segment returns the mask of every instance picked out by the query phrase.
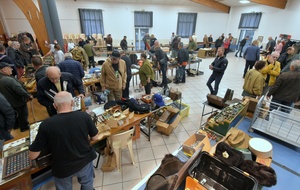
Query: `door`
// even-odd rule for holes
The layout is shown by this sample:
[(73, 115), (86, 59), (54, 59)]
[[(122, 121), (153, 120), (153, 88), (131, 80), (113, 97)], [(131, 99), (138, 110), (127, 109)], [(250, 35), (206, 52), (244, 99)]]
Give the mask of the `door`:
[[(253, 38), (255, 30), (243, 30), (243, 28), (240, 32), (240, 35), (238, 41), (239, 42), (245, 38), (246, 36), (250, 36), (249, 37), (246, 43), (246, 44), (243, 49), (242, 51), (244, 52), (249, 45), (251, 45), (251, 43), (253, 40)], [(239, 43), (237, 48), (239, 49), (240, 44)]]
[(146, 33), (149, 33), (149, 28), (135, 28), (135, 49), (138, 50), (143, 50), (145, 49), (145, 45), (143, 41), (144, 40), (142, 40)]

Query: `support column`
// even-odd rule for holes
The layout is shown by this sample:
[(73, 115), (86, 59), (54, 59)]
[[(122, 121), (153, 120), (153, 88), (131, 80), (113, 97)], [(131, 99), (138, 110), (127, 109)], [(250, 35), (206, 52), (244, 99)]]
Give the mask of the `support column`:
[(57, 40), (63, 51), (63, 44), (64, 46), (62, 31), (61, 33), (61, 28), (57, 10), (56, 4), (55, 0), (39, 0), (39, 1), (41, 4), (43, 14), (45, 19), (46, 27), (48, 32), (48, 36), (50, 40), (49, 44), (50, 43), (53, 43), (53, 40)]

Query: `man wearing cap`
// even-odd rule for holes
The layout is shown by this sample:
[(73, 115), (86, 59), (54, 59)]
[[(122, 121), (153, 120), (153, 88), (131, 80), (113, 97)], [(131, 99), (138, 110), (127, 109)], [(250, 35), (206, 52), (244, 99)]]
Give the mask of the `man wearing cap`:
[(0, 62), (0, 91), (18, 114), (16, 118), (15, 127), (13, 128), (20, 128), (21, 132), (25, 131), (29, 129), (27, 101), (31, 99), (32, 99), (32, 95), (29, 94), (24, 85), (23, 85), (16, 79), (10, 76), (12, 74), (12, 70), (11, 65), (8, 64), (4, 62)]
[(85, 93), (83, 85), (82, 80), (77, 79), (73, 74), (65, 72), (61, 72), (59, 68), (55, 66), (52, 66), (47, 68), (46, 72), (46, 76), (39, 80), (37, 87), (37, 97), (38, 101), (41, 105), (45, 106), (50, 117), (55, 115), (57, 114), (56, 110), (53, 105), (53, 98), (55, 94), (61, 91), (66, 91), (70, 92), (73, 96), (74, 98), (75, 94), (75, 90), (77, 90), (79, 95), (78, 96), (83, 98)]
[(100, 83), (103, 91), (106, 89), (110, 90), (110, 92), (108, 96), (108, 101), (113, 100), (121, 100), (122, 94), (122, 90), (124, 90), (126, 86), (127, 75), (126, 70), (126, 65), (124, 60), (120, 59), (120, 53), (116, 50), (114, 50), (111, 55), (111, 57), (107, 58), (105, 62), (103, 63), (102, 68), (100, 79)]

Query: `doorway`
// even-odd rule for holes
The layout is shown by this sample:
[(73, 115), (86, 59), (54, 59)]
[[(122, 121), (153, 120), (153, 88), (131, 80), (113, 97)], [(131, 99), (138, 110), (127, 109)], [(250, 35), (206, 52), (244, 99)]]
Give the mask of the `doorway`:
[(143, 41), (144, 40), (142, 40), (146, 33), (149, 33), (149, 28), (135, 28), (135, 49), (138, 50), (143, 50), (145, 49), (145, 45)]
[[(240, 33), (238, 41), (239, 42), (245, 38), (246, 36), (250, 36), (249, 37), (242, 51), (244, 52), (251, 43), (253, 40), (253, 38), (255, 30), (248, 30), (242, 29), (240, 32)], [(237, 49), (239, 49), (240, 43), (238, 43)]]

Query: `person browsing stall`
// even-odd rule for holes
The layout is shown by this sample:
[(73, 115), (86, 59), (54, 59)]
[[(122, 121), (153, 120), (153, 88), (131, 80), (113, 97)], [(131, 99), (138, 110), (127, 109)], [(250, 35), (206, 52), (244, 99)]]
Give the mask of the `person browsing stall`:
[(90, 116), (86, 112), (72, 111), (73, 102), (73, 98), (71, 93), (63, 91), (56, 94), (54, 98), (54, 106), (58, 114), (43, 121), (40, 125), (39, 130), (34, 142), (29, 146), (29, 158), (33, 160), (37, 158), (43, 148), (47, 147), (52, 156), (52, 174), (54, 177), (55, 186), (57, 190), (63, 190), (72, 189), (72, 183), (73, 185), (72, 177), (76, 176), (81, 185), (81, 189), (88, 190), (93, 190), (94, 169), (93, 166), (93, 161), (96, 157), (95, 151), (90, 144), (90, 140), (98, 140), (98, 131)]
[(113, 100), (118, 101), (116, 100), (121, 100), (122, 94), (122, 90), (124, 90), (125, 89), (127, 80), (126, 65), (124, 60), (120, 59), (120, 53), (116, 50), (114, 50), (111, 55), (111, 57), (107, 58), (105, 62), (103, 63), (100, 78), (100, 82), (102, 89), (104, 92), (107, 88), (110, 92), (108, 96), (108, 101)]
[(151, 94), (151, 80), (155, 79), (154, 78), (154, 73), (151, 65), (148, 59), (147, 60), (147, 55), (144, 53), (141, 54), (142, 66), (140, 68), (139, 73), (141, 84), (143, 87), (144, 85), (145, 93), (146, 95)]
[(73, 74), (64, 72), (61, 72), (59, 68), (55, 66), (52, 66), (47, 68), (46, 72), (46, 76), (39, 80), (37, 87), (37, 97), (38, 101), (41, 105), (45, 106), (50, 117), (56, 114), (57, 114), (56, 110), (53, 105), (53, 99), (52, 97), (57, 93), (61, 91), (67, 91), (71, 93), (74, 98), (75, 96), (75, 90), (77, 91), (79, 95), (78, 96), (82, 98), (83, 98), (85, 93), (82, 81), (76, 78)]

